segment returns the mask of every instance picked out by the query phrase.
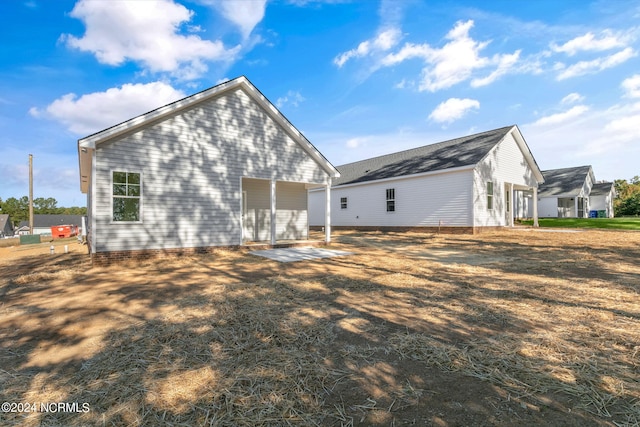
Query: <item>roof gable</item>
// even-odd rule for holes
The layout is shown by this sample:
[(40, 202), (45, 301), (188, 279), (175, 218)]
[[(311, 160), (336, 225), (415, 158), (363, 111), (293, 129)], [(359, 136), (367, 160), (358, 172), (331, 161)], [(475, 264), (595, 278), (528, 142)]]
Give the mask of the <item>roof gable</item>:
[(591, 196), (598, 196), (607, 195), (615, 191), (614, 183), (612, 182), (602, 182), (598, 183), (595, 183), (592, 188), (590, 195)]
[(545, 181), (540, 187), (538, 193), (540, 197), (548, 197), (558, 195), (575, 195), (579, 194), (583, 187), (588, 176), (593, 174), (592, 169), (590, 165), (575, 167), (542, 171)]
[(245, 91), (251, 99), (261, 106), (270, 118), (274, 120), (327, 174), (333, 177), (339, 176), (339, 172), (315, 147), (299, 130), (295, 128), (277, 108), (245, 77), (241, 76), (159, 108), (78, 140), (78, 149), (81, 184), (81, 191), (87, 193), (91, 172), (92, 155), (98, 145), (124, 134), (138, 130), (152, 123), (156, 123), (190, 108), (198, 104), (223, 95), (239, 88)]
[(343, 165), (337, 167), (341, 174), (340, 178), (334, 181), (334, 185), (344, 185), (424, 173), (442, 171), (456, 168), (473, 167), (483, 159), (515, 126), (509, 126), (476, 134), (416, 148)]
[(12, 230), (14, 228), (13, 227), (9, 218), (9, 214), (0, 214), (0, 232), (5, 231), (3, 230), (8, 229)]

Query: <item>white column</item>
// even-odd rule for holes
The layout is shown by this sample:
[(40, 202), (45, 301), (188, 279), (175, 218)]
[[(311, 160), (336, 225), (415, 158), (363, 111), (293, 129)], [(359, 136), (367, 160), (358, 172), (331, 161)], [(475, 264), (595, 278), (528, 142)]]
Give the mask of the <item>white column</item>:
[(330, 194), (331, 186), (331, 178), (328, 178), (328, 183), (325, 187), (325, 242), (328, 244), (331, 240), (331, 198)]
[(538, 218), (538, 191), (537, 187), (533, 187), (533, 226), (535, 227), (539, 227)]
[(272, 179), (270, 183), (270, 221), (271, 237), (270, 241), (271, 245), (276, 245), (276, 180)]
[(513, 227), (514, 223), (515, 209), (514, 188), (513, 183), (510, 183), (509, 186), (510, 211), (510, 215), (508, 223), (508, 226)]

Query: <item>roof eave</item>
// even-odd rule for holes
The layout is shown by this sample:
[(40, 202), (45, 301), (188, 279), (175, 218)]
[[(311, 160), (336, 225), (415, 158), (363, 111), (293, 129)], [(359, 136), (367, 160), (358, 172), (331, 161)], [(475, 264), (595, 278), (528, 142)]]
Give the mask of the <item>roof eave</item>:
[(284, 128), (287, 132), (323, 169), (330, 176), (335, 178), (340, 176), (338, 170), (308, 141), (306, 137), (287, 120), (277, 109), (245, 76), (242, 76), (172, 103), (99, 132), (78, 140), (78, 149), (95, 149), (96, 145), (128, 132), (138, 129), (151, 122), (157, 121), (180, 110), (214, 97), (238, 87), (243, 87), (250, 96), (275, 120)]

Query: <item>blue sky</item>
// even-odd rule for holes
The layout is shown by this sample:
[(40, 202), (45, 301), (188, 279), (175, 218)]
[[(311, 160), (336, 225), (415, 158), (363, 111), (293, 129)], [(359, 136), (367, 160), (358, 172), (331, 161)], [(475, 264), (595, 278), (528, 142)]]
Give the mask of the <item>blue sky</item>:
[(640, 173), (640, 1), (412, 1), (266, 0), (244, 1), (196, 0), (133, 1), (7, 0), (0, 7), (0, 199), (28, 194), (28, 154), (34, 154), (34, 197), (55, 197), (61, 206), (85, 206), (85, 197), (79, 190), (77, 139), (242, 74), (248, 77), (334, 165), (437, 142), (517, 123), (542, 170), (591, 164), (598, 180), (628, 179)]

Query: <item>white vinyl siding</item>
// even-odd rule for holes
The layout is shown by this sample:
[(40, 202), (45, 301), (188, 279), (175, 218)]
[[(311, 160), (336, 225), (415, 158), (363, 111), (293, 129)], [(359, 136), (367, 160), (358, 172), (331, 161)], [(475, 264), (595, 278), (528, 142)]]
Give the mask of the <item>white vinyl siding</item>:
[[(91, 201), (94, 206), (94, 243), (96, 252), (104, 251), (236, 245), (241, 243), (242, 203), (241, 177), (245, 176), (271, 180), (325, 184), (328, 178), (326, 172), (254, 101), (241, 88), (197, 105), (181, 113), (132, 133), (98, 145), (95, 158), (95, 198)], [(144, 177), (144, 223), (111, 223), (111, 174), (112, 170), (140, 171)]]
[[(473, 226), (507, 226), (506, 203), (505, 192), (499, 189), (505, 188), (505, 184), (512, 184), (516, 186), (538, 187), (533, 172), (511, 132), (508, 132), (500, 143), (495, 146), (484, 159), (477, 164), (474, 170), (473, 199)], [(492, 208), (488, 209), (487, 182), (493, 182)]]
[[(472, 226), (471, 212), (473, 177), (472, 169), (453, 172), (447, 172), (431, 175), (397, 179), (391, 182), (370, 182), (352, 186), (332, 187), (331, 198), (332, 226), (422, 226), (426, 227), (449, 226)], [(311, 190), (309, 196), (309, 205), (310, 225), (324, 225), (324, 190)], [(396, 211), (391, 215), (386, 210), (386, 189), (395, 188)], [(348, 197), (349, 209), (341, 211), (339, 203), (341, 197)]]

